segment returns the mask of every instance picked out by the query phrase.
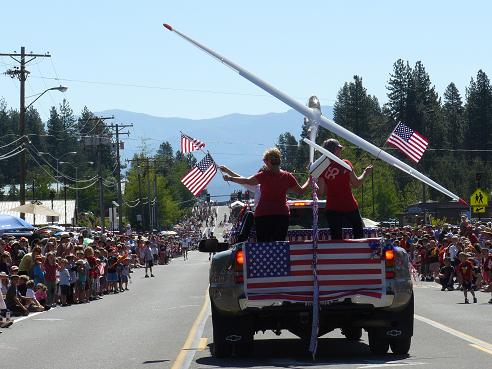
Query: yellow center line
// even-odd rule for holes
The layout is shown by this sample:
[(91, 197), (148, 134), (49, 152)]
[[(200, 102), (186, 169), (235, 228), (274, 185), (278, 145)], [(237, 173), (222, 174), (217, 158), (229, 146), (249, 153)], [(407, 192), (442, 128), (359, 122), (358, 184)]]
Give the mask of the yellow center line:
[(194, 322), (190, 330), (186, 340), (171, 368), (172, 369), (178, 369), (182, 368), (182, 366), (185, 360), (189, 350), (191, 347), (198, 329), (202, 322), (208, 309), (208, 289), (207, 289), (202, 307), (200, 312)]
[(430, 325), (447, 333), (464, 340), (470, 343), (470, 346), (492, 355), (492, 344), (489, 343), (467, 334), (447, 326), (443, 324), (425, 317), (415, 314), (414, 317), (418, 320)]
[(206, 337), (202, 337), (200, 340), (197, 350), (201, 352), (202, 351), (206, 348), (208, 342), (208, 338)]

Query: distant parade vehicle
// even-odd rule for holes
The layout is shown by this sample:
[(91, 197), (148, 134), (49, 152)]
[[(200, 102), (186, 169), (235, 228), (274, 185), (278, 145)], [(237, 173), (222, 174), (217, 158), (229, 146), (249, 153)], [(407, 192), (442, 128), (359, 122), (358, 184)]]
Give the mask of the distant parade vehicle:
[[(252, 354), (255, 333), (270, 330), (279, 335), (283, 329), (297, 335), (308, 347), (312, 331), (313, 316), (318, 322), (317, 338), (338, 328), (348, 340), (360, 340), (364, 328), (368, 333), (370, 351), (375, 354), (385, 354), (390, 349), (395, 355), (407, 354), (410, 348), (413, 331), (414, 300), (408, 256), (405, 250), (385, 242), (384, 238), (377, 237), (376, 228), (365, 228), (365, 239), (329, 241), (329, 229), (323, 228), (318, 229), (320, 237), (317, 247), (317, 268), (319, 295), (319, 316), (313, 313), (313, 300), (314, 280), (312, 271), (313, 243), (311, 237), (312, 230), (305, 227), (312, 224), (312, 201), (289, 201), (291, 216), (287, 242), (276, 242), (266, 245), (254, 242), (254, 232), (247, 211), (230, 237), (231, 244), (220, 243), (215, 239), (202, 240), (199, 249), (203, 252), (218, 252), (212, 259), (209, 278), (210, 282), (209, 292), (212, 311), (213, 337), (213, 354), (217, 357), (229, 357), (233, 352), (239, 355)], [(345, 236), (350, 238), (350, 230), (344, 229)], [(276, 259), (285, 258), (284, 267)], [(266, 253), (267, 260), (261, 257), (261, 253)]]

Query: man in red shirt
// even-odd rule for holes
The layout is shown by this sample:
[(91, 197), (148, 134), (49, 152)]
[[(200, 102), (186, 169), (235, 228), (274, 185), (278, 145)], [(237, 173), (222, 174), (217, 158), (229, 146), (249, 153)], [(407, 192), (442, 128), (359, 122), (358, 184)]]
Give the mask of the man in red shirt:
[(462, 282), (462, 285), (465, 298), (465, 304), (469, 304), (468, 295), (468, 291), (470, 291), (473, 297), (473, 302), (477, 304), (477, 298), (475, 297), (475, 293), (472, 285), (473, 279), (473, 264), (467, 259), (467, 255), (465, 253), (461, 252), (458, 257), (459, 257), (460, 263), (457, 268), (457, 272)]
[[(319, 182), (320, 193), (326, 193), (326, 205), (325, 212), (328, 224), (330, 228), (331, 238), (337, 240), (342, 239), (342, 226), (347, 223), (353, 230), (353, 238), (358, 239), (363, 237), (363, 223), (358, 208), (358, 204), (351, 191), (351, 187), (359, 187), (372, 171), (373, 168), (371, 164), (365, 169), (361, 176), (357, 176), (353, 170), (353, 164), (344, 158), (345, 162), (350, 165), (352, 171), (347, 170), (337, 163), (332, 162), (319, 178), (323, 179)], [(334, 138), (325, 140), (323, 147), (340, 158), (343, 146)]]

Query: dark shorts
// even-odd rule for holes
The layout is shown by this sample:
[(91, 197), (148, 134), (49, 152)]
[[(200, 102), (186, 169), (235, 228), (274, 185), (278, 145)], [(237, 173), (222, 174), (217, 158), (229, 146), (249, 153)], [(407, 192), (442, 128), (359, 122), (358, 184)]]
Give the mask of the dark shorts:
[(116, 282), (118, 281), (118, 277), (116, 272), (108, 272), (107, 275), (107, 282), (110, 283)]
[(364, 237), (363, 232), (363, 222), (359, 212), (358, 208), (354, 210), (349, 212), (342, 212), (330, 210), (326, 210), (325, 214), (330, 231), (331, 239), (334, 240), (339, 240), (343, 239), (342, 227), (347, 226), (353, 230), (352, 239), (360, 239)]
[(146, 267), (152, 267), (154, 265), (152, 260), (148, 260), (150, 261), (146, 261)]
[(289, 223), (289, 215), (269, 215), (267, 216), (263, 216), (255, 217), (255, 222), (257, 242), (281, 241), (285, 241), (287, 234), (288, 227)]
[(68, 296), (69, 292), (70, 286), (66, 285), (62, 285), (58, 286), (60, 287), (60, 292), (62, 296)]
[(463, 290), (472, 290), (472, 282), (470, 281), (464, 281), (462, 282)]

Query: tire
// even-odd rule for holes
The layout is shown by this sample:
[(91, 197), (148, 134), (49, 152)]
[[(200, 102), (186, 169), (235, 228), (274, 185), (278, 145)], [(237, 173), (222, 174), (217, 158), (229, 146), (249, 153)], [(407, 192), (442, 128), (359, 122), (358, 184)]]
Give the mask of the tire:
[(348, 327), (350, 328), (346, 328), (342, 329), (342, 334), (350, 341), (358, 341), (361, 339), (362, 335), (362, 328), (352, 327)]
[(380, 355), (384, 355), (388, 353), (389, 347), (389, 341), (383, 337), (373, 334), (369, 333), (369, 347), (372, 354)]
[(226, 358), (231, 356), (233, 347), (232, 348), (232, 344), (226, 341), (226, 329), (230, 323), (228, 318), (219, 313), (212, 303), (212, 315), (213, 337), (213, 356), (217, 358)]
[(404, 355), (408, 354), (409, 351), (411, 346), (411, 337), (406, 337), (408, 338), (401, 338), (396, 340), (390, 341), (390, 344), (391, 350), (394, 354), (399, 355)]

